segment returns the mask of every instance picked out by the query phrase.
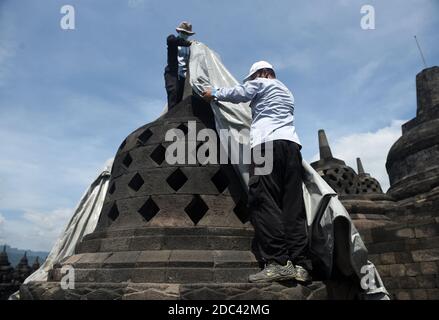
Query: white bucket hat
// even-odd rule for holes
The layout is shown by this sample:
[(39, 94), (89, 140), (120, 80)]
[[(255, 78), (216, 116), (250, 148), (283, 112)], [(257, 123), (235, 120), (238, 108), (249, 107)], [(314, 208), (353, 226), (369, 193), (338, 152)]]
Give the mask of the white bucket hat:
[(274, 70), (273, 66), (269, 63), (265, 61), (258, 61), (251, 66), (249, 73), (245, 79), (242, 81), (244, 82), (248, 81), (256, 72), (262, 69), (272, 69), (274, 72)]

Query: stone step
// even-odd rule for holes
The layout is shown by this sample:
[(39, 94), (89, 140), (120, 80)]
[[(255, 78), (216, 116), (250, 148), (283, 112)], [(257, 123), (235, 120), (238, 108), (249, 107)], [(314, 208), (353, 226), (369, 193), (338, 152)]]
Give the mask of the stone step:
[[(119, 283), (124, 282), (143, 283), (147, 282), (156, 283), (186, 283), (203, 282), (210, 283), (247, 282), (250, 274), (258, 272), (260, 268), (201, 268), (179, 267), (169, 267), (167, 268), (120, 268), (116, 269), (106, 268), (74, 269), (74, 278), (76, 283), (91, 282), (104, 282)], [(52, 269), (49, 275), (50, 281), (60, 281), (66, 273), (62, 273), (60, 268)]]
[(252, 237), (254, 233), (253, 229), (250, 227), (236, 228), (226, 227), (228, 228), (220, 227), (202, 227), (197, 226), (193, 227), (147, 227), (131, 229), (112, 229), (104, 231), (96, 231), (83, 237), (83, 240), (87, 240), (109, 238), (122, 238), (126, 237), (149, 236), (163, 235), (164, 236), (229, 236)]
[(218, 228), (210, 227), (170, 228), (150, 227), (148, 228), (132, 229), (112, 230), (104, 232), (96, 232), (87, 236), (80, 242), (76, 248), (76, 253), (97, 252), (139, 251), (152, 250), (246, 250), (250, 248), (254, 232), (251, 228)]
[(360, 233), (362, 237), (366, 244), (374, 244), (378, 243), (399, 241), (407, 239), (419, 239), (439, 237), (439, 222), (434, 218), (429, 219), (416, 223), (413, 222), (409, 223), (401, 223), (396, 226), (392, 226), (379, 228), (375, 228), (368, 230), (361, 230)]
[(439, 261), (430, 261), (426, 262), (401, 263), (389, 264), (375, 264), (379, 272), (382, 277), (406, 277), (427, 276), (434, 275), (438, 274), (439, 266)]
[(401, 277), (381, 277), (385, 285), (387, 290), (392, 291), (396, 289), (435, 289), (439, 288), (439, 279), (438, 275), (420, 275), (411, 277), (407, 276)]
[(369, 253), (373, 255), (382, 254), (395, 254), (402, 255), (404, 253), (417, 256), (417, 261), (430, 261), (428, 260), (423, 260), (422, 255), (424, 252), (431, 255), (436, 256), (439, 254), (439, 237), (435, 237), (431, 238), (408, 239), (397, 241), (386, 242), (376, 243), (370, 243), (366, 244)]
[(155, 236), (147, 236), (125, 237), (114, 238), (94, 239), (82, 241), (76, 248), (76, 253), (107, 252), (132, 251), (161, 250), (247, 250), (251, 247), (252, 237), (244, 236), (212, 236), (168, 235), (157, 235)]
[(61, 265), (70, 265), (76, 268), (82, 269), (93, 268), (132, 268), (155, 267), (182, 267), (205, 268), (254, 268), (259, 266), (253, 254), (249, 251), (219, 250), (149, 250), (147, 251), (135, 251), (88, 253), (78, 254), (70, 257), (63, 261)]
[(436, 289), (396, 289), (391, 293), (392, 297), (392, 299), (399, 300), (439, 300), (439, 289), (435, 288)]
[[(373, 253), (369, 250), (368, 258), (373, 262), (378, 265), (391, 265), (396, 264), (419, 263), (430, 262), (435, 263), (439, 263), (439, 248), (430, 248), (426, 249), (391, 252), (377, 253)], [(436, 242), (434, 245), (439, 246)]]
[(133, 251), (86, 253), (79, 254), (69, 257), (54, 269), (51, 275), (53, 280), (59, 280), (63, 277), (62, 266), (72, 266), (75, 272), (75, 282), (103, 282), (107, 281), (118, 282), (149, 282), (186, 283), (195, 281), (214, 282), (234, 282), (247, 281), (249, 274), (259, 271), (259, 266), (253, 254), (249, 251), (221, 250), (149, 250), (145, 251)]
[(21, 286), (20, 293), (21, 299), (28, 300), (35, 300), (39, 299), (46, 300), (58, 299), (67, 300), (185, 300), (246, 300), (250, 301), (261, 300), (319, 300), (328, 299), (328, 293), (324, 284), (320, 282), (315, 282), (309, 285), (305, 286), (294, 284), (281, 284), (277, 283), (261, 284), (252, 284), (247, 282), (237, 283), (205, 283), (195, 282), (190, 284), (150, 283), (134, 283), (130, 282), (118, 283), (78, 283), (74, 289), (68, 290), (61, 289), (59, 282), (31, 282)]

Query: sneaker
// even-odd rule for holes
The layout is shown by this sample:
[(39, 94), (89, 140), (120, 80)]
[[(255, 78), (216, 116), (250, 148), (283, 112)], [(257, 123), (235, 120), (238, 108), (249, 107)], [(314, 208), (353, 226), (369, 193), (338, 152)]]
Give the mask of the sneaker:
[(300, 282), (310, 282), (312, 279), (309, 273), (306, 269), (299, 265), (296, 265), (295, 268), (294, 279)]
[(269, 263), (263, 270), (255, 274), (249, 276), (249, 282), (256, 283), (256, 282), (261, 283), (279, 281), (291, 280), (295, 279), (295, 267), (289, 260), (285, 266), (279, 265), (278, 263), (274, 262)]

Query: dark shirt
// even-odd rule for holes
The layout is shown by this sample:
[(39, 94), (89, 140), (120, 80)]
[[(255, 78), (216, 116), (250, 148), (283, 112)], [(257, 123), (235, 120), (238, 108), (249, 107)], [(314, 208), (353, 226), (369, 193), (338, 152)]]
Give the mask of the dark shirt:
[(190, 47), (191, 43), (191, 42), (187, 40), (185, 40), (172, 34), (167, 37), (167, 62), (168, 64), (166, 70), (173, 73), (177, 74), (178, 70), (178, 58), (177, 60), (178, 52), (178, 46)]

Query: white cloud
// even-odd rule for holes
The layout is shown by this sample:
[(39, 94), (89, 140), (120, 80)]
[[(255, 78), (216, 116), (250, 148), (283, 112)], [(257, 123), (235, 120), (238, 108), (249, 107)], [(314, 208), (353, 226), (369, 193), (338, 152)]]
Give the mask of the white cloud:
[(50, 251), (55, 241), (64, 229), (73, 212), (73, 209), (60, 208), (62, 209), (56, 209), (50, 212), (39, 212), (29, 211), (13, 219), (0, 216), (0, 243), (5, 243), (18, 248), (35, 250)]
[(356, 94), (359, 90), (363, 90), (369, 86), (371, 82), (373, 77), (378, 73), (380, 65), (380, 61), (371, 61), (361, 66), (352, 76), (348, 77), (348, 84), (349, 84), (348, 88), (352, 90), (351, 94)]
[[(356, 157), (361, 158), (365, 171), (370, 174), (379, 181), (385, 192), (389, 187), (389, 181), (385, 165), (388, 152), (392, 145), (401, 135), (401, 125), (407, 121), (404, 120), (395, 120), (388, 126), (380, 129), (374, 132), (359, 133), (355, 133), (340, 137), (331, 139), (331, 133), (326, 131), (331, 148), (334, 157), (343, 160), (357, 172)], [(319, 159), (319, 154), (315, 154), (312, 159), (313, 162)]]

